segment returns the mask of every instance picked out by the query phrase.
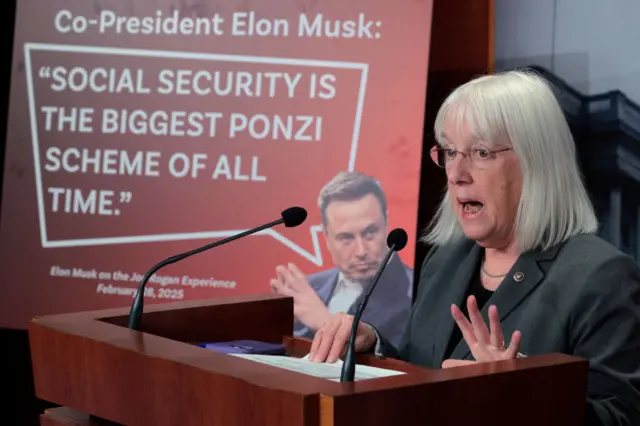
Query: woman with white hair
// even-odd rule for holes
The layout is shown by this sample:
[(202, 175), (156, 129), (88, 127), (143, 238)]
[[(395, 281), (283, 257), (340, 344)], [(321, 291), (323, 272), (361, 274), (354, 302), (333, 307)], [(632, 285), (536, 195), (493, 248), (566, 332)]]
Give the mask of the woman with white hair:
[[(476, 79), (459, 87), (446, 99), (437, 116), (434, 129), (438, 145), (430, 151), (432, 160), (447, 173), (447, 190), (440, 207), (423, 241), (433, 245), (422, 265), (416, 299), (399, 348), (392, 347), (371, 325), (359, 324), (356, 351), (372, 351), (431, 368), (447, 367), (547, 353), (563, 353), (589, 359), (589, 396), (585, 407), (588, 425), (640, 425), (640, 270), (632, 259), (595, 235), (598, 222), (580, 176), (572, 135), (552, 91), (542, 79), (526, 71), (513, 71)], [(338, 313), (315, 334), (309, 359), (320, 362), (333, 362), (343, 353), (354, 317)]]

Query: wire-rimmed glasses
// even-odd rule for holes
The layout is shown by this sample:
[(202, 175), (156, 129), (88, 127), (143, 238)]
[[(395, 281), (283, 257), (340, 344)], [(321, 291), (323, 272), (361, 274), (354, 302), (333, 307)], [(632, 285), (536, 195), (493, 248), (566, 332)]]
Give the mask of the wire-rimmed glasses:
[(433, 162), (440, 167), (444, 168), (455, 160), (455, 159), (459, 154), (465, 158), (469, 158), (472, 164), (480, 168), (486, 167), (491, 159), (495, 158), (495, 154), (511, 150), (511, 147), (503, 148), (495, 150), (491, 150), (482, 146), (473, 147), (465, 151), (460, 151), (453, 148), (443, 148), (435, 145), (430, 151), (430, 156)]

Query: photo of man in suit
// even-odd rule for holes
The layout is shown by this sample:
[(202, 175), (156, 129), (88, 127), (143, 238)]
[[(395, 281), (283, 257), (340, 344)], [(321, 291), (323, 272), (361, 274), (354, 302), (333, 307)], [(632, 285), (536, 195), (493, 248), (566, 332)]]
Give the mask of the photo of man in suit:
[[(335, 267), (307, 276), (294, 264), (281, 265), (276, 268), (276, 278), (271, 280), (271, 287), (275, 293), (294, 297), (294, 335), (312, 338), (316, 332), (334, 313), (343, 312), (354, 314), (371, 283), (387, 251), (388, 219), (387, 198), (378, 181), (371, 177), (357, 172), (340, 172), (322, 188), (318, 200), (318, 205), (322, 218), (325, 241)], [(412, 301), (413, 281), (413, 269), (403, 262), (395, 253), (391, 258), (372, 294), (362, 316), (362, 320), (371, 324), (390, 338), (390, 343), (397, 344), (407, 321)]]

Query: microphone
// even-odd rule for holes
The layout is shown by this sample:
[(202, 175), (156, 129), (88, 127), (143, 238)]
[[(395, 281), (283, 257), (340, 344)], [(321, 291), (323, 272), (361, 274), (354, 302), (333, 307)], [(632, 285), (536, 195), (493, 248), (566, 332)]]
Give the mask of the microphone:
[(355, 371), (355, 341), (359, 322), (371, 294), (381, 275), (388, 263), (392, 254), (403, 249), (406, 245), (408, 240), (407, 234), (402, 228), (396, 228), (389, 233), (387, 239), (387, 244), (389, 249), (383, 261), (378, 269), (370, 287), (364, 297), (354, 317), (347, 350), (342, 368), (340, 382), (350, 382), (354, 381)]
[(139, 285), (138, 291), (134, 299), (129, 316), (128, 328), (132, 330), (139, 330), (140, 328), (143, 310), (143, 302), (145, 286), (150, 277), (160, 269), (165, 266), (175, 263), (188, 257), (227, 243), (263, 230), (283, 223), (287, 227), (296, 227), (303, 223), (307, 217), (307, 212), (304, 208), (298, 207), (291, 207), (281, 212), (281, 218), (277, 220), (258, 227), (253, 229), (248, 230), (222, 240), (219, 240), (196, 249), (170, 257), (153, 266), (143, 277)]

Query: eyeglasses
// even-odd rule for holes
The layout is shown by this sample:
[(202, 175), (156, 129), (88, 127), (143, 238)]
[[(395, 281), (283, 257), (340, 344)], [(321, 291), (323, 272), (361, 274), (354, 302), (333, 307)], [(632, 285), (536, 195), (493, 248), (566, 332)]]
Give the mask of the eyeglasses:
[(486, 168), (491, 159), (495, 158), (495, 154), (510, 150), (513, 148), (505, 148), (497, 150), (490, 150), (484, 147), (473, 147), (465, 152), (450, 148), (438, 148), (438, 146), (434, 146), (430, 151), (430, 156), (433, 162), (440, 167), (444, 168), (455, 160), (458, 154), (469, 158), (472, 164), (480, 168)]

